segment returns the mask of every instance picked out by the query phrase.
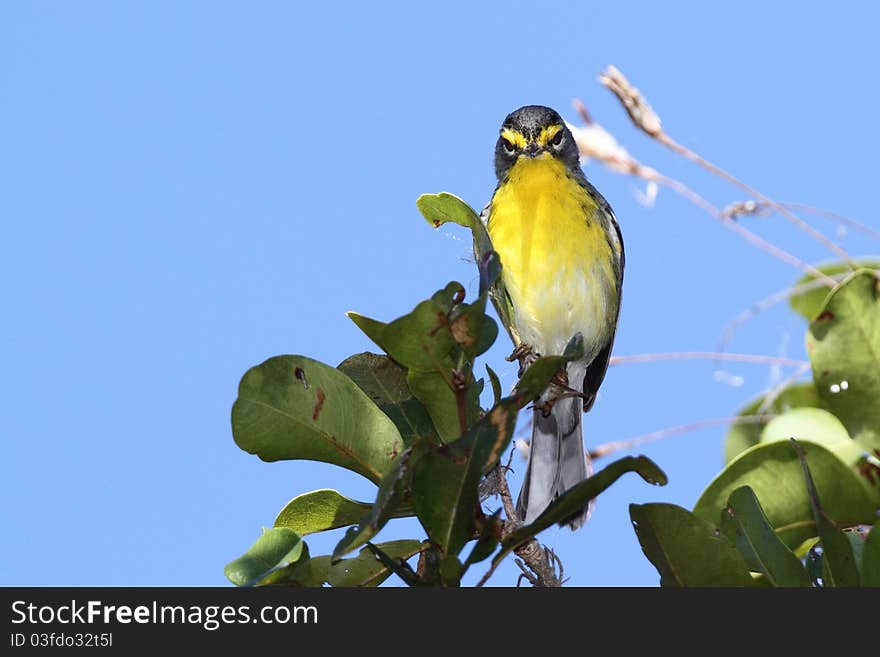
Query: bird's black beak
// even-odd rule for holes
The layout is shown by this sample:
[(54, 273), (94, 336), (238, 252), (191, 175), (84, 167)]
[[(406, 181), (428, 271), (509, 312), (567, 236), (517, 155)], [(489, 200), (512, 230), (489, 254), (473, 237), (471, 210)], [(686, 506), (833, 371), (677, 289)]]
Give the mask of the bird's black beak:
[(536, 142), (530, 142), (524, 150), (524, 154), (529, 157), (533, 158), (540, 154), (544, 149)]

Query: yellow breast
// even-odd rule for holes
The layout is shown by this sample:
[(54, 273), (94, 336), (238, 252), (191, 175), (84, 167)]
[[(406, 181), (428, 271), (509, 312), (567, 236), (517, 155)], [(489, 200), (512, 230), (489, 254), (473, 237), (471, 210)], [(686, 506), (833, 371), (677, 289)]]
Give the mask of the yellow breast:
[(576, 331), (584, 334), (588, 361), (605, 344), (614, 326), (618, 302), (617, 282), (601, 209), (585, 190), (568, 172), (564, 164), (547, 154), (537, 158), (521, 158), (511, 169), (505, 182), (499, 186), (491, 202), (488, 229), (494, 247), (501, 257), (503, 280), (514, 306), (516, 330), (524, 341), (541, 354), (559, 354)]

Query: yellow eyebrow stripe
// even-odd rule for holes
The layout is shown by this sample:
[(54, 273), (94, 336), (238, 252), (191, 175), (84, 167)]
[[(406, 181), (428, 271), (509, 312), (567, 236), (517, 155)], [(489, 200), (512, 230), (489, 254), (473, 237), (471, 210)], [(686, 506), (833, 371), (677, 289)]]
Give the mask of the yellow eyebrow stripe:
[(562, 130), (562, 126), (558, 124), (554, 125), (548, 126), (541, 130), (536, 142), (542, 147), (545, 147), (552, 138)]
[(501, 137), (511, 144), (518, 148), (525, 148), (527, 144), (527, 140), (523, 134), (517, 131), (506, 128), (501, 131)]

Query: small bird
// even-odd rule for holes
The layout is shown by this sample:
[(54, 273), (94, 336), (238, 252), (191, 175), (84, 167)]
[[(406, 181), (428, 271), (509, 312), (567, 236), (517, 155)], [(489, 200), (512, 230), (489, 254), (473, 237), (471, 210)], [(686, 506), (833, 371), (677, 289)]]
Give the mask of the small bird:
[[(560, 355), (572, 337), (582, 333), (585, 351), (582, 359), (571, 362), (535, 403), (529, 461), (516, 509), (526, 524), (538, 517), (556, 497), (586, 478), (588, 465), (583, 442), (582, 417), (592, 406), (607, 369), (619, 317), (625, 257), (622, 236), (611, 207), (586, 178), (580, 166), (578, 148), (572, 134), (558, 113), (550, 108), (535, 105), (518, 108), (504, 119), (495, 149), (495, 167), (498, 183), (492, 198), (481, 215), (502, 265), (501, 281), (507, 298), (492, 301), (506, 304), (512, 311), (512, 333), (521, 340), (514, 352), (523, 369), (539, 355)], [(566, 521), (573, 530), (587, 521), (587, 508)]]

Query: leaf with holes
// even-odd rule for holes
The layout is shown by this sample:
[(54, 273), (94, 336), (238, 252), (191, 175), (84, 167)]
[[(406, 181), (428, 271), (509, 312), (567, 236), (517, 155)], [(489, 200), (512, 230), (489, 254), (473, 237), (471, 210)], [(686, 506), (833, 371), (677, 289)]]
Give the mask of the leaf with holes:
[(828, 409), (841, 420), (852, 437), (870, 451), (880, 450), (880, 336), (880, 280), (872, 270), (861, 270), (848, 277), (830, 293), (820, 312), (810, 324), (807, 339), (807, 348), (812, 365), (815, 386)]
[[(798, 291), (789, 298), (791, 308), (809, 321), (815, 319), (821, 311), (822, 307), (830, 292), (829, 288), (812, 274), (806, 274), (796, 282), (794, 287)], [(880, 260), (869, 258), (855, 260), (851, 262), (835, 262), (819, 265), (817, 269), (828, 276), (840, 281), (856, 268), (864, 268), (876, 271), (880, 270)]]
[(395, 425), (366, 395), (351, 379), (337, 369), (303, 356), (276, 356), (249, 370), (241, 380), (238, 397), (232, 408), (232, 428), (235, 441), (240, 448), (267, 461), (306, 459), (331, 463), (358, 473), (378, 484), (394, 459), (404, 449), (404, 443)]

